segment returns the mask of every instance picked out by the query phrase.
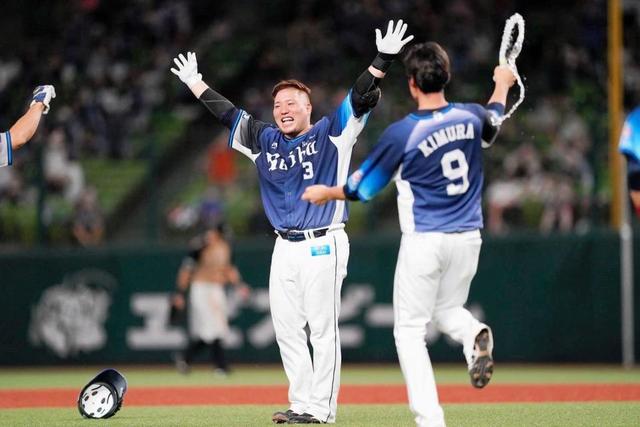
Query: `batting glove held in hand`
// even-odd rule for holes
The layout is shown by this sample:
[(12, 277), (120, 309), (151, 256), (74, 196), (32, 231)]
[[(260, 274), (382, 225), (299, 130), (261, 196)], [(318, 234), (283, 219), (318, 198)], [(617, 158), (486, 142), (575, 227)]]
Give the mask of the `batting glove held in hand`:
[(172, 68), (169, 70), (174, 74), (179, 77), (181, 81), (189, 87), (191, 87), (202, 80), (202, 75), (198, 73), (196, 55), (192, 52), (188, 52), (186, 59), (183, 54), (179, 54), (177, 58), (173, 59), (178, 69)]
[(400, 20), (398, 21), (394, 28), (394, 20), (389, 20), (387, 31), (383, 38), (380, 29), (375, 29), (377, 50), (381, 53), (394, 55), (398, 54), (407, 43), (413, 40), (414, 36), (411, 35), (404, 39), (402, 39), (407, 29), (407, 24)]
[(51, 99), (56, 97), (54, 86), (50, 85), (41, 85), (37, 86), (33, 92), (32, 100), (30, 104), (30, 107), (34, 105), (39, 102), (43, 104), (44, 106), (43, 114), (48, 114), (50, 107), (49, 102), (50, 104)]

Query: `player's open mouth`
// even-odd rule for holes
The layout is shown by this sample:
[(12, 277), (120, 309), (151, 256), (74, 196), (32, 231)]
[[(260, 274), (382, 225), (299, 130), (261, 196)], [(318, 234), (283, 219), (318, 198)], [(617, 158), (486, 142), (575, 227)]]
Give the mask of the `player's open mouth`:
[(285, 117), (281, 119), (282, 124), (283, 123), (288, 122), (292, 122), (295, 120), (291, 117)]

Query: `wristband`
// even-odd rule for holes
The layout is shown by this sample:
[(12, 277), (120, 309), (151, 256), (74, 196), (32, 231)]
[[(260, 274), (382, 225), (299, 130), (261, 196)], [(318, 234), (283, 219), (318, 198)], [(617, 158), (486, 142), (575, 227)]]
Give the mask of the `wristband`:
[(383, 53), (379, 52), (373, 61), (371, 65), (375, 68), (384, 73), (386, 73), (390, 67), (394, 60), (397, 55), (395, 54), (391, 54)]
[(358, 201), (360, 200), (358, 196), (357, 191), (351, 191), (347, 183), (343, 187), (343, 191), (347, 200), (354, 201)]

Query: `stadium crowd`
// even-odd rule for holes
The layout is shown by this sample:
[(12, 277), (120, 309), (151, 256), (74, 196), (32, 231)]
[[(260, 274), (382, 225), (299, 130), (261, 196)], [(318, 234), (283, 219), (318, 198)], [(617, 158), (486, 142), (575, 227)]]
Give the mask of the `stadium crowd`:
[[(486, 184), (486, 229), (496, 234), (525, 229), (545, 232), (581, 232), (607, 223), (609, 192), (607, 170), (607, 115), (602, 99), (606, 99), (606, 17), (604, 0), (559, 4), (560, 12), (550, 17), (544, 7), (522, 4), (518, 9), (528, 22), (523, 53), (517, 62), (527, 89), (525, 101), (513, 118), (505, 122), (497, 145), (485, 152)], [(451, 2), (402, 1), (391, 4), (375, 1), (345, 1), (335, 5), (337, 12), (320, 8), (317, 1), (303, 2), (290, 26), (273, 29), (263, 36), (268, 40), (259, 61), (257, 69), (237, 103), (264, 121), (271, 119), (271, 100), (267, 91), (277, 79), (290, 76), (301, 77), (311, 84), (316, 119), (332, 110), (354, 79), (354, 71), (372, 55), (367, 41), (374, 28), (388, 16), (407, 16), (410, 27), (418, 39), (433, 39), (442, 43), (450, 52), (457, 83), (451, 88), (452, 98), (484, 103), (488, 96), (473, 76), (485, 74), (495, 64), (506, 13), (496, 13), (520, 2), (507, 1), (498, 8), (495, 1), (456, 0)], [(385, 82), (384, 95), (354, 153), (356, 164), (369, 149), (384, 126), (410, 111), (400, 64), (395, 64), (395, 82)], [(633, 48), (640, 34), (640, 11), (630, 5), (625, 10), (625, 48), (626, 98), (631, 107), (638, 98), (637, 81), (638, 57)], [(389, 191), (386, 199), (375, 202), (391, 209), (370, 207), (368, 223), (386, 224), (383, 212), (394, 214), (394, 191)], [(233, 187), (232, 192), (258, 193), (250, 178), (223, 183), (219, 188)]]
[[(192, 33), (190, 6), (185, 1), (126, 2), (113, 9), (100, 0), (67, 2), (54, 2), (45, 7), (39, 2), (23, 2), (22, 6), (12, 5), (14, 9), (29, 8), (57, 19), (43, 19), (36, 29), (18, 28), (24, 37), (16, 41), (16, 48), (0, 60), (1, 116), (5, 122), (24, 107), (24, 101), (36, 82), (54, 82), (58, 95), (51, 113), (42, 126), (33, 143), (16, 153), (13, 167), (0, 169), (0, 204), (10, 204), (32, 207), (37, 203), (38, 188), (44, 188), (51, 205), (66, 205), (63, 222), (69, 226), (67, 236), (83, 246), (88, 239), (79, 238), (72, 213), (94, 196), (95, 189), (87, 186), (81, 159), (96, 158), (119, 160), (138, 156), (140, 149), (133, 144), (137, 136), (149, 131), (153, 111), (171, 102), (166, 69), (172, 55)], [(16, 29), (9, 25), (3, 27), (7, 34)], [(41, 179), (39, 175), (38, 164), (42, 165)], [(45, 201), (45, 211), (51, 210)], [(63, 200), (56, 204), (57, 195)]]
[[(487, 75), (495, 64), (505, 19), (514, 11), (522, 13), (527, 23), (525, 42), (518, 64), (527, 90), (524, 103), (504, 125), (498, 143), (485, 153), (486, 228), (495, 234), (524, 229), (543, 231), (580, 231), (606, 224), (608, 208), (606, 84), (606, 1), (600, 0), (564, 2), (550, 15), (547, 6), (512, 0), (394, 1), (299, 1), (294, 6), (279, 0), (266, 4), (246, 0), (206, 7), (190, 1), (121, 1), (116, 9), (98, 0), (82, 0), (59, 5), (49, 13), (65, 16), (64, 25), (50, 22), (42, 31), (27, 33), (11, 54), (0, 59), (0, 114), (5, 122), (24, 106), (24, 95), (36, 83), (43, 80), (55, 82), (59, 97), (36, 142), (17, 154), (15, 167), (0, 171), (0, 222), (3, 204), (37, 203), (38, 169), (33, 165), (42, 154), (47, 191), (59, 195), (73, 205), (90, 186), (81, 160), (89, 158), (129, 159), (141, 156), (136, 137), (151, 131), (153, 112), (163, 109), (179, 113), (194, 103), (172, 80), (168, 69), (174, 53), (195, 46), (202, 61), (204, 79), (230, 95), (231, 100), (262, 120), (272, 120), (270, 89), (280, 78), (297, 77), (311, 85), (315, 120), (330, 112), (354, 82), (359, 69), (374, 57), (373, 31), (391, 17), (404, 17), (417, 40), (436, 39), (450, 52), (456, 83), (448, 90), (452, 99), (484, 103), (489, 96), (474, 76)], [(169, 229), (187, 229), (198, 221), (202, 212), (231, 215), (237, 234), (268, 231), (260, 209), (257, 181), (243, 175), (255, 173), (244, 160), (223, 151), (217, 129), (200, 110), (200, 117), (191, 124), (210, 132), (212, 144), (195, 167), (203, 172), (190, 191), (176, 197), (164, 213)], [(411, 110), (401, 64), (395, 64), (383, 88), (383, 97), (353, 154), (352, 164), (360, 162), (385, 126)], [(629, 107), (640, 101), (640, 6), (625, 1), (625, 99)], [(357, 233), (359, 220), (364, 224), (396, 224), (385, 217), (395, 217), (394, 192), (390, 192), (353, 215), (353, 228)], [(176, 163), (189, 175), (195, 166)], [(46, 44), (42, 42), (43, 32), (51, 37)], [(67, 221), (71, 230), (71, 209)]]

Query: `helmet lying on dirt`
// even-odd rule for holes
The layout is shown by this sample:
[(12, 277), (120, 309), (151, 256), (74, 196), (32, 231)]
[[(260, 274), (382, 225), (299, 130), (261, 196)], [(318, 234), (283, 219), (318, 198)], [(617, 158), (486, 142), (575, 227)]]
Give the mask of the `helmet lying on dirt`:
[(83, 417), (90, 418), (108, 418), (114, 415), (122, 406), (124, 394), (126, 393), (127, 387), (126, 379), (115, 369), (110, 368), (102, 371), (86, 385), (82, 389), (78, 398), (78, 410)]

